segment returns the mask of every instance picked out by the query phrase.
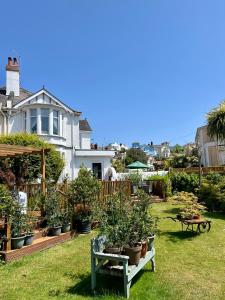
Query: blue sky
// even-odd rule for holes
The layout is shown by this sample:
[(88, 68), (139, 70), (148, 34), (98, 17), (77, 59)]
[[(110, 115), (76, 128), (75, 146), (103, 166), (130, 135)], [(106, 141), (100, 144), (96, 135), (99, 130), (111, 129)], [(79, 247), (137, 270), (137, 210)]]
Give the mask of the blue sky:
[(173, 144), (178, 143), (182, 144), (194, 140), (196, 127), (205, 124), (205, 113), (225, 98), (225, 0), (73, 0), (47, 0), (29, 1), (22, 0), (18, 1), (2, 1), (0, 23), (1, 27), (0, 60), (0, 84), (4, 86), (5, 76), (4, 69), (8, 56), (21, 56), (21, 82), (23, 87), (34, 92), (44, 86), (55, 95), (72, 107), (83, 112), (83, 116), (87, 117), (94, 131), (93, 136), (94, 141), (103, 144), (115, 141), (130, 144), (134, 141), (146, 143), (150, 141), (157, 143), (167, 140)]

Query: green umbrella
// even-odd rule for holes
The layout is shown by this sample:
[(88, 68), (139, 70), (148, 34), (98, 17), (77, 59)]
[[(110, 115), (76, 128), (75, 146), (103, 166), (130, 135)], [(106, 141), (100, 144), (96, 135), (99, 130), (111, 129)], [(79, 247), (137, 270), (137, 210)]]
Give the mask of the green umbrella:
[(127, 168), (132, 169), (145, 169), (150, 167), (145, 164), (139, 161), (137, 161), (133, 163), (128, 165)]

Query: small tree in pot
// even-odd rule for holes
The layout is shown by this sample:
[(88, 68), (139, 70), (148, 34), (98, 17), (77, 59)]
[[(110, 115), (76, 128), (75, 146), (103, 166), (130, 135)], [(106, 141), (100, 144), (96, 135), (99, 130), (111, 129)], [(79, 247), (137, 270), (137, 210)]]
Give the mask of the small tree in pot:
[(32, 216), (28, 214), (24, 215), (25, 221), (25, 226), (24, 228), (26, 236), (25, 238), (24, 245), (31, 245), (33, 243), (34, 237), (34, 230), (35, 226), (36, 218)]
[(11, 232), (11, 241), (12, 249), (20, 249), (24, 245), (25, 237), (25, 227), (26, 225), (25, 216), (22, 212), (23, 209), (17, 201), (14, 201), (13, 208), (13, 210), (11, 224), (12, 231)]
[(51, 187), (48, 191), (48, 192), (45, 198), (45, 211), (46, 215), (45, 217), (47, 221), (47, 224), (49, 228), (49, 233), (54, 236), (57, 236), (61, 234), (62, 222), (62, 216), (60, 206), (60, 198), (59, 194), (56, 189), (56, 188)]
[(71, 182), (69, 192), (69, 199), (71, 204), (75, 209), (74, 211), (76, 219), (77, 219), (78, 231), (82, 233), (89, 233), (91, 229), (91, 223), (93, 219), (93, 213), (97, 198), (99, 195), (101, 188), (101, 184), (93, 175), (91, 171), (84, 167), (81, 167), (79, 171), (78, 176), (75, 180)]

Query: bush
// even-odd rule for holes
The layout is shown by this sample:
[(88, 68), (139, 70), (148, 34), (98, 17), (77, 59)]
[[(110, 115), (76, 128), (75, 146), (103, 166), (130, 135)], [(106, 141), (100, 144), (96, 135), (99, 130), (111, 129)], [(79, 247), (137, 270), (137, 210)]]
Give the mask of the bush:
[[(54, 145), (49, 144), (42, 140), (36, 135), (32, 134), (20, 133), (16, 133), (18, 134), (13, 134), (5, 136), (0, 136), (0, 144), (5, 144), (25, 146), (32, 146), (38, 148), (50, 148), (50, 151), (46, 155), (46, 179), (57, 181), (64, 167), (64, 162), (59, 152), (55, 149)], [(39, 154), (35, 155), (24, 155), (13, 158), (10, 159), (10, 167), (17, 178), (23, 178), (28, 181), (32, 181), (40, 176), (41, 170), (41, 160)]]
[(225, 211), (225, 181), (218, 183), (220, 184), (215, 184), (206, 180), (203, 181), (200, 191), (199, 189), (199, 199), (204, 202), (210, 211), (221, 211), (219, 210)]
[(199, 176), (196, 174), (188, 174), (184, 172), (175, 172), (170, 175), (171, 183), (172, 181), (172, 189), (173, 193), (175, 192), (179, 192), (184, 191), (189, 192), (196, 193), (199, 186)]

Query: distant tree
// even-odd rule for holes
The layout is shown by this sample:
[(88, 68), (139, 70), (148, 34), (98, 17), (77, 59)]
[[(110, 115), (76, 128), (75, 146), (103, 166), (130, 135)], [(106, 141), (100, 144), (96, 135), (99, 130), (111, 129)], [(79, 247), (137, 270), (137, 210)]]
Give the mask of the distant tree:
[(148, 160), (148, 158), (146, 154), (142, 149), (141, 149), (132, 148), (128, 149), (126, 153), (125, 164), (128, 165), (136, 161), (139, 161), (146, 164)]
[(184, 153), (184, 147), (178, 144), (176, 144), (173, 148), (171, 152), (174, 153), (175, 153), (179, 154)]
[(116, 171), (116, 172), (120, 173), (124, 172), (125, 168), (125, 165), (123, 160), (119, 159), (114, 159), (112, 163), (112, 167), (114, 167)]
[(218, 140), (225, 140), (225, 101), (222, 101), (219, 105), (219, 106), (211, 110), (207, 115), (207, 128), (208, 134), (211, 138), (216, 137), (218, 142)]

